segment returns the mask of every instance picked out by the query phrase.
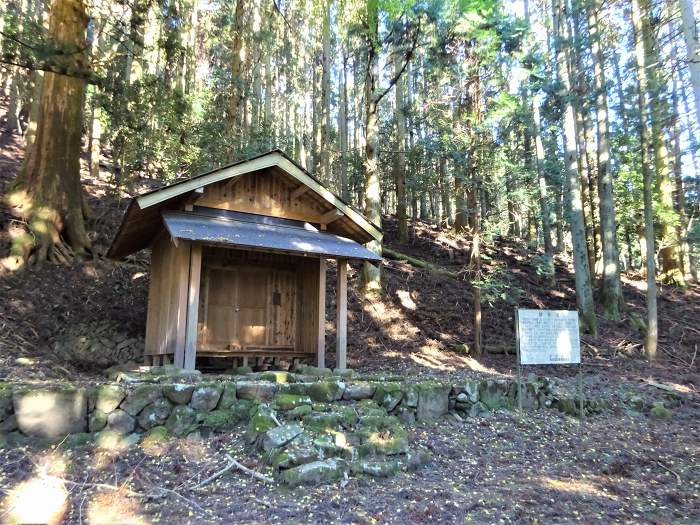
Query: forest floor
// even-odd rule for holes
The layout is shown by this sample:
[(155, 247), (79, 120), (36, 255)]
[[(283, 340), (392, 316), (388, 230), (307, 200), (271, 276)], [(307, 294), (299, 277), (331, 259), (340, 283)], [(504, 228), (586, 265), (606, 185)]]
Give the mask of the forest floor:
[[(488, 416), (417, 426), (411, 430), (412, 441), (433, 451), (433, 462), (416, 473), (402, 473), (392, 479), (351, 479), (345, 484), (291, 490), (265, 485), (243, 473), (231, 472), (198, 492), (190, 487), (225, 464), (227, 452), (252, 467), (258, 466), (237, 435), (220, 436), (199, 442), (173, 442), (168, 450), (155, 452), (136, 447), (122, 452), (97, 452), (87, 448), (38, 452), (20, 448), (0, 451), (0, 491), (7, 492), (18, 483), (47, 471), (71, 479), (69, 521), (149, 523), (261, 522), (450, 523), (459, 521), (521, 523), (700, 522), (700, 355), (700, 286), (659, 288), (660, 359), (652, 365), (641, 359), (642, 334), (630, 326), (629, 315), (644, 313), (644, 281), (639, 275), (625, 274), (623, 286), (629, 313), (618, 324), (601, 319), (598, 337), (583, 336), (584, 382), (587, 395), (609, 399), (612, 408), (583, 422), (549, 409), (526, 413), (497, 412)], [(386, 260), (383, 266), (384, 295), (368, 303), (350, 286), (348, 334), (349, 367), (364, 371), (388, 370), (417, 377), (513, 376), (515, 372), (513, 311), (515, 306), (575, 309), (574, 279), (570, 259), (557, 255), (555, 278), (540, 277), (537, 252), (524, 243), (496, 240), (485, 248), (485, 273), (494, 284), (483, 305), (484, 356), (471, 355), (472, 327), (471, 287), (464, 269), (468, 242), (426, 222), (416, 222), (408, 245), (395, 243), (395, 222), (390, 217), (384, 222), (387, 246), (455, 273), (455, 278), (421, 269), (402, 261)], [(121, 219), (129, 195), (116, 195), (107, 163), (98, 179), (82, 178), (98, 218), (90, 226), (96, 257), (68, 266), (46, 265), (0, 276), (0, 381), (93, 381), (100, 376), (98, 370), (82, 369), (52, 356), (51, 341), (68, 324), (108, 319), (117, 321), (134, 337), (144, 336), (149, 254), (141, 253), (119, 264), (102, 258)], [(4, 193), (19, 168), (23, 154), (20, 137), (0, 133), (0, 194)], [(631, 410), (628, 399), (639, 396), (647, 407), (657, 401), (668, 402), (670, 393), (675, 401), (669, 421), (652, 418), (647, 410)], [(551, 376), (564, 387), (574, 385), (575, 368), (534, 366), (530, 371)], [(10, 217), (0, 205), (0, 258), (6, 254)], [(329, 287), (328, 319), (333, 319), (333, 290)], [(155, 186), (152, 180), (141, 180), (136, 191)], [(334, 347), (333, 326), (328, 324), (328, 347)], [(171, 492), (154, 494), (153, 487), (169, 487)], [(138, 499), (124, 487), (137, 492), (151, 496)], [(349, 272), (354, 286), (358, 267)], [(113, 491), (97, 483), (123, 487)]]

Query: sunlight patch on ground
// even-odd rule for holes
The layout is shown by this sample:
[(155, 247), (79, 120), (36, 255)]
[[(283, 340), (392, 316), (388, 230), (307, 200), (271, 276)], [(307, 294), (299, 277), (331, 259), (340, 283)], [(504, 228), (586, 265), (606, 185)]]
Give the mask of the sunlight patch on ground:
[(100, 524), (117, 524), (144, 525), (151, 522), (141, 515), (138, 502), (124, 493), (119, 491), (111, 491), (98, 494), (94, 496), (88, 505), (86, 514), (89, 523)]
[(18, 484), (8, 495), (5, 505), (7, 509), (7, 523), (41, 523), (56, 524), (61, 523), (68, 506), (68, 493), (62, 480), (54, 476), (46, 476), (40, 475)]
[(396, 290), (396, 294), (400, 301), (403, 307), (412, 310), (416, 310), (417, 306), (411, 296), (409, 291), (405, 290)]
[(4, 506), (6, 510), (6, 523), (42, 523), (57, 524), (63, 522), (63, 517), (68, 507), (68, 492), (62, 479), (67, 469), (67, 464), (64, 458), (56, 454), (48, 454), (38, 458), (35, 464), (38, 472), (34, 477), (20, 483), (9, 492)]
[(547, 488), (562, 492), (587, 496), (601, 497), (613, 500), (619, 500), (618, 496), (611, 494), (604, 490), (600, 489), (590, 482), (580, 479), (557, 479), (546, 477), (540, 479), (540, 483)]
[(620, 278), (622, 282), (626, 285), (630, 286), (642, 292), (646, 292), (647, 288), (646, 280), (637, 280), (631, 279), (623, 274), (621, 274)]

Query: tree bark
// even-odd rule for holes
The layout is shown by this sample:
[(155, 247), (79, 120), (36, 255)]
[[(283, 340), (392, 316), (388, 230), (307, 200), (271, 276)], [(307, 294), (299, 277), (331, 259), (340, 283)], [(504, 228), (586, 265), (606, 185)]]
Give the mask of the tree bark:
[(678, 0), (681, 14), (681, 23), (687, 50), (687, 65), (690, 73), (693, 95), (694, 95), (696, 116), (698, 128), (700, 131), (700, 30), (695, 19), (693, 8), (694, 0)]
[(653, 183), (653, 175), (649, 157), (650, 139), (646, 122), (648, 117), (647, 104), (646, 100), (648, 89), (646, 55), (642, 26), (642, 18), (648, 16), (645, 2), (645, 12), (641, 11), (639, 0), (631, 0), (632, 7), (631, 11), (634, 34), (634, 51), (636, 66), (638, 93), (638, 111), (640, 118), (639, 130), (642, 162), (644, 211), (644, 230), (645, 234), (647, 286), (646, 296), (647, 302), (647, 331), (645, 341), (645, 353), (648, 359), (652, 361), (656, 358), (658, 339), (658, 318), (657, 307), (656, 274), (654, 227), (654, 215), (652, 199)]
[[(398, 234), (398, 242), (403, 243), (408, 242), (408, 231), (406, 201), (406, 157), (404, 151), (406, 147), (406, 127), (405, 104), (405, 82), (401, 79), (395, 84), (395, 112), (397, 136), (397, 151), (395, 159), (395, 164), (394, 175), (396, 190), (396, 199)], [(394, 58), (394, 73), (398, 75), (402, 66), (398, 53)]]
[(552, 4), (553, 18), (553, 24), (555, 31), (555, 46), (559, 78), (562, 86), (559, 95), (564, 111), (564, 124), (563, 128), (565, 152), (565, 163), (571, 208), (570, 215), (570, 225), (572, 238), (576, 288), (578, 308), (583, 329), (593, 334), (597, 334), (597, 321), (595, 313), (588, 260), (581, 193), (581, 184), (578, 172), (577, 146), (574, 110), (571, 99), (571, 83), (567, 69), (564, 44), (561, 38), (564, 34), (562, 17), (566, 12), (558, 0), (553, 0)]
[[(28, 223), (31, 233), (16, 237), (13, 242), (11, 255), (4, 262), (5, 266), (15, 269), (21, 268), (31, 255), (36, 262), (47, 260), (66, 262), (72, 255), (81, 256), (91, 247), (85, 228), (84, 199), (80, 178), (81, 127), (85, 80), (52, 73), (45, 73), (41, 93), (39, 117), (33, 146), (27, 152), (21, 169), (6, 198), (13, 214), (22, 218)], [(88, 20), (83, 0), (53, 0), (48, 34), (56, 46), (64, 50), (63, 57), (78, 69), (87, 69), (85, 32)]]
[(544, 172), (544, 168), (545, 154), (543, 146), (540, 128), (540, 115), (539, 106), (537, 102), (532, 99), (531, 103), (533, 119), (533, 133), (535, 141), (536, 166), (537, 170), (540, 211), (543, 231), (544, 247), (546, 253), (551, 255), (553, 251), (551, 229), (551, 220), (548, 199), (548, 193), (546, 180)]
[(620, 320), (620, 311), (624, 306), (619, 271), (619, 259), (616, 235), (616, 223), (612, 173), (610, 159), (608, 109), (607, 92), (605, 73), (605, 59), (600, 40), (599, 10), (600, 6), (599, 0), (594, 5), (589, 7), (588, 22), (594, 66), (594, 75), (596, 91), (598, 187), (599, 197), (600, 235), (602, 242), (603, 268), (603, 277), (600, 288), (604, 313), (612, 320)]

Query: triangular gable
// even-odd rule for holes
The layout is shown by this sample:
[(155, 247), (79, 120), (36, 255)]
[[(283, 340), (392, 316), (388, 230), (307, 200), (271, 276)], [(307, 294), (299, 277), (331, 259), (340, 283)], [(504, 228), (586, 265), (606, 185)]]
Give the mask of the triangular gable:
[(329, 190), (297, 164), (280, 151), (276, 150), (269, 153), (222, 168), (215, 171), (174, 184), (137, 197), (136, 201), (141, 209), (145, 209), (214, 183), (226, 180), (258, 170), (275, 167), (280, 169), (314, 192), (336, 208), (364, 230), (376, 240), (381, 240), (382, 236), (381, 229), (369, 221), (360, 213)]

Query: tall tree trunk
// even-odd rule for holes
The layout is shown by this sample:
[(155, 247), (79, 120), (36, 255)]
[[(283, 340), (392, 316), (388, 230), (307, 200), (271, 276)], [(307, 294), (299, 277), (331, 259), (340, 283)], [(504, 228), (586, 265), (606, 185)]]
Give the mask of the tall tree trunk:
[(640, 9), (647, 14), (642, 16), (642, 40), (646, 54), (645, 63), (653, 66), (648, 68), (648, 84), (649, 96), (648, 100), (651, 114), (651, 137), (654, 155), (654, 165), (662, 212), (658, 218), (661, 224), (662, 242), (659, 253), (663, 281), (684, 286), (685, 282), (684, 276), (680, 270), (679, 265), (680, 242), (677, 236), (676, 223), (678, 219), (674, 205), (670, 156), (664, 131), (667, 120), (667, 102), (664, 96), (663, 82), (660, 73), (661, 66), (658, 45), (658, 40), (653, 22), (649, 0), (641, 0)]
[(695, 102), (695, 107), (698, 130), (700, 130), (700, 29), (695, 18), (693, 8), (694, 4), (694, 0), (678, 0), (681, 14), (681, 22), (687, 50), (687, 65), (690, 73), (692, 89)]
[(567, 70), (564, 43), (562, 37), (565, 33), (562, 18), (565, 14), (565, 10), (559, 0), (552, 0), (553, 24), (556, 36), (555, 41), (558, 74), (562, 87), (559, 95), (564, 111), (564, 125), (563, 129), (565, 152), (565, 164), (571, 208), (570, 217), (578, 308), (583, 329), (593, 334), (597, 333), (597, 322), (593, 297), (587, 253), (586, 236), (583, 213), (583, 205), (581, 195), (581, 184), (578, 172), (577, 146), (574, 109), (572, 105), (571, 94), (571, 81)]
[(234, 20), (232, 26), (232, 35), (230, 45), (230, 59), (231, 85), (226, 118), (227, 124), (227, 130), (229, 134), (234, 137), (239, 136), (242, 130), (244, 122), (245, 97), (244, 84), (244, 71), (245, 67), (244, 56), (244, 30), (246, 26), (244, 22), (244, 17), (247, 12), (247, 0), (237, 0), (234, 15)]
[(653, 361), (656, 357), (658, 340), (658, 323), (657, 304), (654, 226), (654, 215), (652, 198), (653, 186), (653, 174), (649, 159), (650, 139), (646, 122), (648, 117), (647, 105), (646, 101), (648, 90), (646, 55), (642, 25), (642, 18), (648, 16), (647, 0), (643, 0), (645, 9), (642, 13), (639, 0), (632, 0), (632, 22), (634, 30), (634, 51), (636, 66), (638, 93), (638, 111), (640, 119), (639, 129), (643, 178), (644, 220), (645, 242), (647, 256), (646, 261), (647, 285), (647, 332), (645, 340), (645, 353), (648, 359)]
[[(398, 241), (404, 243), (408, 241), (408, 231), (406, 201), (406, 157), (404, 151), (406, 147), (405, 83), (402, 79), (396, 82), (395, 89), (395, 112), (397, 136), (397, 153), (395, 157), (395, 165), (394, 174), (396, 190), (397, 210)], [(394, 59), (394, 73), (398, 74), (402, 65), (398, 53)]]
[[(367, 218), (377, 226), (381, 226), (381, 202), (378, 159), (379, 147), (379, 100), (377, 94), (379, 82), (378, 13), (378, 3), (368, 0), (367, 5), (367, 59), (368, 63), (365, 79), (365, 139), (364, 174), (365, 183), (364, 194), (364, 211)], [(379, 266), (366, 262), (363, 264), (362, 283), (365, 292), (377, 292), (381, 287)], [(381, 255), (381, 242), (373, 241), (368, 244), (368, 248)]]
[(348, 104), (347, 81), (347, 56), (345, 47), (343, 47), (341, 54), (341, 68), (339, 74), (339, 93), (340, 99), (338, 117), (339, 141), (340, 150), (339, 167), (339, 184), (341, 197), (348, 202), (350, 201), (350, 196), (348, 180)]
[(326, 183), (330, 182), (331, 177), (330, 166), (330, 153), (331, 145), (330, 141), (331, 123), (331, 68), (332, 64), (331, 57), (331, 12), (332, 0), (325, 0), (323, 8), (324, 9), (322, 27), (322, 68), (321, 91), (321, 102), (322, 106), (320, 128), (320, 137), (321, 159), (320, 158), (321, 177)]
[[(80, 79), (46, 72), (44, 76), (34, 145), (27, 153), (15, 183), (6, 197), (12, 213), (25, 219), (32, 233), (16, 237), (13, 242), (11, 255), (3, 261), (4, 266), (15, 269), (22, 267), (32, 252), (34, 260), (68, 261), (72, 255), (82, 256), (90, 247), (84, 221), (86, 209), (80, 178), (80, 165), (82, 110), (85, 81)], [(83, 0), (53, 0), (48, 34), (55, 45), (63, 50), (63, 56), (74, 70), (87, 70), (85, 33), (88, 19)]]
[(620, 309), (624, 306), (619, 271), (619, 256), (617, 246), (615, 209), (612, 172), (610, 160), (608, 110), (607, 92), (604, 65), (605, 59), (600, 40), (599, 10), (600, 6), (599, 0), (593, 6), (589, 6), (588, 21), (594, 66), (594, 74), (596, 91), (597, 139), (597, 154), (599, 201), (600, 233), (602, 244), (603, 266), (603, 277), (600, 288), (604, 312), (610, 319), (619, 320), (620, 316)]
[(539, 201), (545, 252), (549, 255), (553, 253), (551, 230), (551, 220), (548, 199), (548, 193), (546, 180), (544, 172), (544, 165), (545, 157), (540, 128), (540, 114), (538, 102), (532, 100), (531, 104), (533, 119), (533, 132), (535, 143), (536, 164), (538, 179)]

